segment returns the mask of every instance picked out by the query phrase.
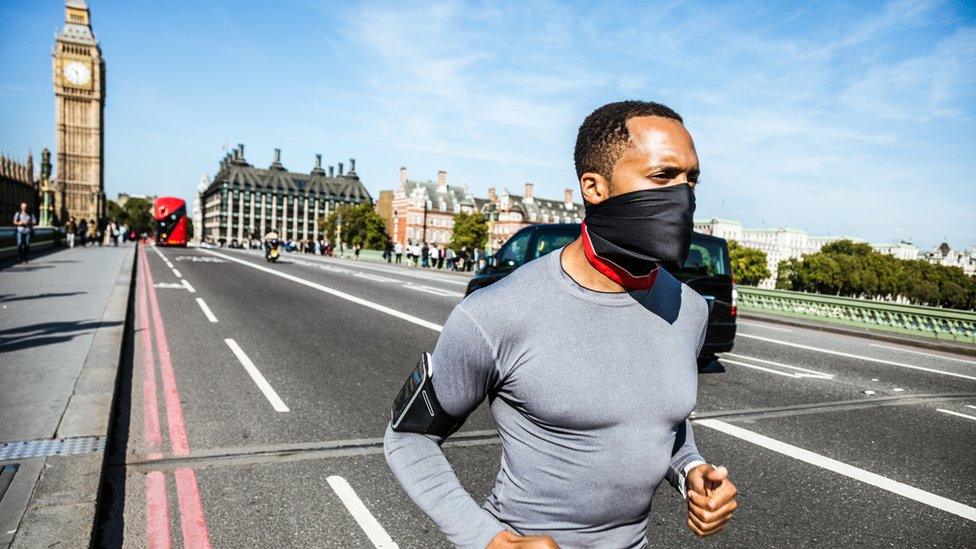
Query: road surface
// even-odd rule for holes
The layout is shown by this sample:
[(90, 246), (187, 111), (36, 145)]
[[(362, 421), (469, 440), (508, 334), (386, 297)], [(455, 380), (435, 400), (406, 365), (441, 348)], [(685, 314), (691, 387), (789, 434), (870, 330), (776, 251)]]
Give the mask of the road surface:
[[(441, 325), (462, 297), (467, 278), (455, 274), (289, 253), (273, 266), (251, 251), (147, 247), (140, 255), (131, 372), (119, 400), (124, 408), (111, 460), (113, 510), (102, 524), (102, 540), (122, 541), (125, 546), (245, 547), (447, 547), (436, 527), (410, 502), (386, 466), (381, 443), (392, 398), (421, 353), (433, 349)], [(694, 435), (706, 460), (727, 466), (740, 491), (740, 507), (728, 529), (704, 543), (726, 546), (973, 546), (976, 542), (976, 360), (929, 350), (763, 322), (741, 320), (735, 350), (722, 358), (726, 372), (701, 375)], [(501, 451), (485, 406), (480, 407), (445, 449), (463, 483), (479, 502), (490, 492)], [(698, 546), (702, 543), (687, 530), (685, 502), (665, 482), (655, 494), (648, 533), (650, 547)]]

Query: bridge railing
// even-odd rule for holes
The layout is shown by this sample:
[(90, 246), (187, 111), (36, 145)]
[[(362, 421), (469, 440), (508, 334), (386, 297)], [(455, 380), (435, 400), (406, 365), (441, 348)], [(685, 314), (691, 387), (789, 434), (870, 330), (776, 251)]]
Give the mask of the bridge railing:
[[(56, 227), (35, 227), (31, 239), (30, 249), (35, 250), (58, 245), (62, 240), (62, 233), (60, 229)], [(0, 227), (0, 258), (16, 256), (17, 252), (15, 235), (16, 227)]]
[(942, 308), (885, 303), (853, 298), (780, 290), (763, 289), (746, 286), (738, 286), (739, 308), (744, 311), (751, 311), (909, 335), (976, 344), (976, 313)]

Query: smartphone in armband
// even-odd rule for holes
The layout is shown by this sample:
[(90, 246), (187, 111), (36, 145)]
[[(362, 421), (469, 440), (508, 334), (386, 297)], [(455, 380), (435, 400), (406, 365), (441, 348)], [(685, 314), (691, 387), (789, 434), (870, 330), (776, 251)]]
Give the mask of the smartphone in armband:
[(394, 431), (427, 434), (445, 437), (456, 431), (463, 422), (446, 413), (439, 404), (432, 381), (433, 367), (430, 353), (423, 353), (416, 367), (410, 374), (394, 400), (391, 412), (391, 426)]

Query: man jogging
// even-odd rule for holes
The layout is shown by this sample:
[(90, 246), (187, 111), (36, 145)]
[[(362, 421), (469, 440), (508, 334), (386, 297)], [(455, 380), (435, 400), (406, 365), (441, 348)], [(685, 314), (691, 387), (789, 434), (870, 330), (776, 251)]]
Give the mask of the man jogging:
[[(699, 165), (694, 144), (679, 115), (658, 103), (629, 101), (604, 105), (585, 119), (578, 134), (574, 160), (587, 210), (580, 238), (561, 249), (525, 265), (501, 281), (475, 292), (457, 305), (444, 326), (432, 356), (427, 378), (413, 374), (425, 384), (419, 418), (426, 407), (436, 417), (429, 428), (411, 431), (410, 406), (399, 416), (397, 405), (384, 439), (387, 462), (407, 493), (456, 546), (476, 548), (583, 547), (644, 548), (652, 495), (664, 478), (687, 498), (689, 528), (700, 537), (720, 531), (733, 515), (736, 491), (725, 468), (708, 465), (698, 454), (689, 417), (697, 402), (697, 355), (704, 341), (708, 310), (705, 299), (662, 269), (682, 265), (689, 251)], [(462, 487), (439, 445), (486, 397), (502, 444), (501, 466), (488, 501), (479, 506)]]

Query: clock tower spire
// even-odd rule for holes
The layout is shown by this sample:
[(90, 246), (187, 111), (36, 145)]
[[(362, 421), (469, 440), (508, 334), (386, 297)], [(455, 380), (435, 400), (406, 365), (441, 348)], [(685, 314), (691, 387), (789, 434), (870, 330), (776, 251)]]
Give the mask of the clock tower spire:
[(104, 133), (105, 65), (100, 46), (92, 30), (88, 5), (85, 0), (65, 0), (65, 22), (61, 32), (57, 35), (53, 51), (53, 81), (55, 96), (56, 148), (55, 211), (63, 223), (69, 217), (95, 219), (102, 217), (105, 211), (104, 176)]

